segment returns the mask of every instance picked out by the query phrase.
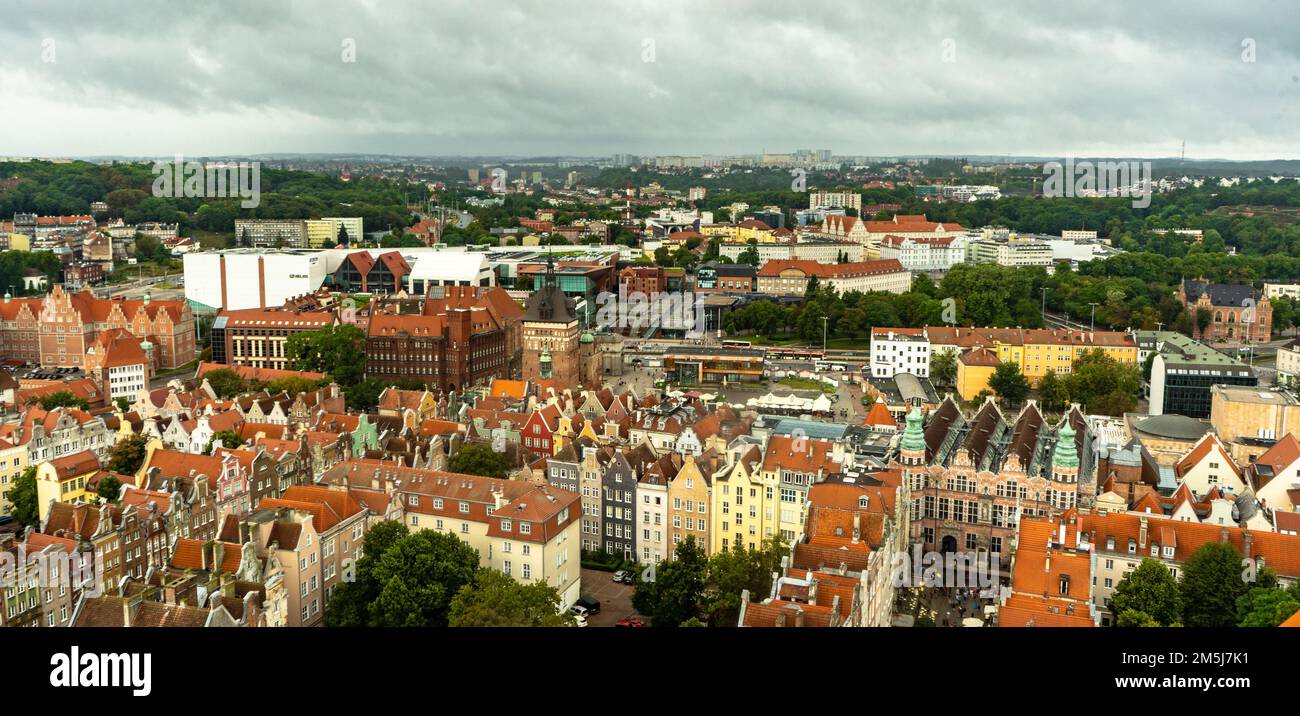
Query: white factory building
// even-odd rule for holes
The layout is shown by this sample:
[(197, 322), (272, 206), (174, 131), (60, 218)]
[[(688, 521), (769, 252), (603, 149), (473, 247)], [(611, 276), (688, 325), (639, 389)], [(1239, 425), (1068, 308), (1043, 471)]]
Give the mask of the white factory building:
[(466, 252), (463, 247), (437, 248), (419, 247), (394, 249), (235, 249), (186, 253), (184, 259), (186, 297), (195, 310), (235, 310), (282, 305), (288, 298), (316, 291), (333, 275), (348, 254), (365, 251), (373, 256), (398, 250), (412, 270), (407, 279), (407, 291), (422, 295), (429, 286), (452, 285), (490, 286), (496, 283), (487, 252)]

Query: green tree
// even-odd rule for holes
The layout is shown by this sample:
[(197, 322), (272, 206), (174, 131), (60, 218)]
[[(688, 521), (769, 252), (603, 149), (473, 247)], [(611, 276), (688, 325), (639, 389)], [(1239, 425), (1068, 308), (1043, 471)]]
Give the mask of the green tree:
[(345, 573), (344, 578), (327, 604), (325, 618), (326, 625), (356, 627), (369, 625), (369, 609), (377, 597), (380, 587), (374, 572), (375, 565), (388, 549), (410, 533), (408, 528), (400, 522), (387, 520), (379, 522), (367, 530), (361, 546), (361, 553), (353, 567), (353, 573), (349, 575)]
[(473, 583), (463, 586), (452, 600), (449, 608), (448, 625), (455, 627), (558, 627), (575, 625), (576, 621), (568, 611), (564, 611), (558, 591), (544, 582), (524, 584), (494, 569), (480, 569), (476, 574)]
[(505, 478), (510, 465), (505, 455), (493, 451), (490, 446), (477, 443), (465, 443), (451, 458), (448, 465), (450, 470), (454, 472), (500, 478)]
[(1183, 623), (1189, 627), (1212, 627), (1233, 626), (1237, 621), (1237, 600), (1248, 591), (1248, 583), (1244, 580), (1240, 555), (1231, 544), (1212, 542), (1202, 546), (1185, 562), (1180, 587), (1183, 609)]
[(1112, 415), (1120, 415), (1135, 408), (1141, 381), (1141, 369), (1135, 365), (1121, 363), (1102, 349), (1095, 349), (1082, 355), (1073, 362), (1070, 373), (1064, 380), (1071, 400), (1087, 406), (1090, 412)]
[(1029, 384), (1016, 363), (1004, 362), (998, 364), (993, 374), (989, 379), (989, 387), (1003, 400), (1012, 405), (1017, 405), (1024, 401), (1029, 391)]
[(1300, 610), (1300, 586), (1293, 585), (1290, 589), (1283, 589), (1278, 586), (1275, 572), (1270, 568), (1265, 568), (1260, 574), (1255, 584), (1237, 600), (1237, 625), (1243, 627), (1275, 627)]
[(33, 526), (39, 526), (39, 513), (37, 501), (36, 476), (36, 466), (29, 466), (15, 479), (14, 486), (10, 492), (9, 499), (13, 506), (13, 516), (18, 524), (24, 527)]
[(112, 502), (117, 500), (121, 491), (122, 483), (116, 476), (108, 475), (101, 478), (98, 483), (96, 490), (96, 494), (104, 500)]
[(204, 373), (203, 377), (208, 383), (218, 398), (227, 399), (240, 395), (247, 390), (247, 383), (239, 374), (232, 369), (226, 368), (221, 368)]
[(124, 413), (130, 411), (131, 403), (126, 397), (119, 397), (114, 400), (114, 402), (117, 408)]
[(774, 536), (765, 541), (761, 548), (752, 550), (737, 544), (732, 549), (719, 552), (708, 559), (706, 586), (701, 606), (709, 615), (708, 622), (713, 625), (735, 626), (738, 618), (742, 592), (748, 589), (751, 595), (767, 595), (770, 591), (772, 573), (779, 570), (781, 557), (789, 553), (780, 536)]
[(1064, 409), (1069, 399), (1068, 389), (1064, 381), (1058, 377), (1054, 370), (1049, 369), (1040, 380), (1038, 390), (1039, 400), (1046, 411), (1058, 412)]
[(237, 449), (246, 443), (235, 430), (226, 430), (216, 431), (208, 442), (204, 450), (204, 454), (212, 454), (212, 452), (217, 440), (220, 440), (224, 449)]
[(439, 627), (447, 625), (451, 601), (462, 588), (472, 582), (478, 569), (480, 558), (477, 550), (454, 535), (426, 529), (403, 537), (389, 547), (373, 567), (373, 576), (379, 586), (377, 597), (370, 606), (369, 625), (393, 627)]
[(40, 403), (41, 407), (47, 410), (63, 407), (74, 407), (84, 410), (88, 409), (89, 405), (87, 401), (79, 397), (75, 396), (69, 391), (61, 390), (47, 395), (40, 399)]
[(365, 335), (358, 327), (348, 324), (339, 324), (321, 329), (294, 334), (285, 341), (285, 354), (297, 370), (327, 373), (342, 387), (354, 386), (362, 380), (365, 361), (363, 349)]
[(943, 387), (951, 387), (955, 385), (957, 366), (957, 353), (951, 349), (945, 349), (933, 353), (931, 357), (930, 377), (934, 384)]
[(277, 378), (267, 382), (262, 388), (271, 394), (287, 393), (293, 397), (301, 393), (315, 391), (319, 386), (319, 382), (311, 379), (294, 375)]
[(1156, 621), (1158, 625), (1170, 626), (1178, 622), (1182, 613), (1182, 602), (1178, 583), (1169, 570), (1158, 561), (1146, 558), (1119, 582), (1111, 599), (1111, 611), (1119, 616), (1129, 612), (1139, 613)]
[(139, 471), (147, 455), (147, 439), (142, 435), (133, 434), (119, 440), (110, 448), (107, 469), (120, 474), (133, 475)]
[(1145, 627), (1158, 627), (1163, 626), (1158, 621), (1146, 613), (1133, 609), (1129, 609), (1118, 614), (1116, 622), (1116, 626), (1124, 628)]
[(1205, 307), (1198, 307), (1195, 313), (1195, 324), (1199, 335), (1203, 335), (1213, 320), (1213, 316), (1211, 310)]
[(689, 619), (698, 618), (708, 564), (705, 557), (692, 536), (675, 547), (675, 559), (660, 561), (654, 568), (655, 579), (648, 581), (637, 580), (632, 599), (633, 607), (640, 613), (650, 617), (654, 626), (678, 626)]
[(461, 589), (474, 581), (479, 562), (478, 551), (454, 535), (427, 530), (411, 533), (400, 523), (386, 520), (367, 531), (352, 581), (344, 579), (327, 606), (325, 619), (327, 626), (392, 626), (415, 627), (446, 626), (451, 602)]

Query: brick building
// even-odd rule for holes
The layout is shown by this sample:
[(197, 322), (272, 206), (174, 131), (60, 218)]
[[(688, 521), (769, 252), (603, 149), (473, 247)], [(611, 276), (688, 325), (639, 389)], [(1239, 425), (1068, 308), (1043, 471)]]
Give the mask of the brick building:
[[(366, 352), (366, 376), (393, 379), (415, 379), (445, 391), (453, 391), (488, 382), (495, 377), (509, 377), (517, 365), (520, 310), (501, 289), (480, 291), (479, 287), (441, 287), (442, 296), (422, 302), (397, 301), (379, 306), (369, 321)], [(417, 311), (402, 308), (413, 303), (420, 307)]]
[(212, 361), (217, 363), (281, 370), (292, 368), (285, 353), (285, 343), (289, 337), (298, 333), (317, 330), (333, 325), (337, 319), (332, 311), (303, 311), (283, 309), (246, 309), (231, 311), (223, 310), (218, 313), (211, 330)]
[(148, 295), (138, 300), (96, 298), (89, 290), (71, 294), (57, 285), (46, 297), (29, 299), (6, 297), (0, 305), (0, 355), (6, 359), (26, 361), (52, 367), (84, 367), (88, 350), (102, 332), (122, 328), (138, 339), (148, 342), (154, 369), (178, 368), (196, 358), (194, 318), (186, 301), (152, 301)]
[[(1193, 338), (1208, 341), (1247, 342), (1268, 342), (1271, 337), (1272, 303), (1260, 295), (1249, 285), (1213, 284), (1200, 280), (1187, 279), (1179, 286), (1178, 299), (1186, 308), (1191, 317), (1193, 326)], [(1200, 328), (1197, 315), (1203, 309), (1209, 312), (1210, 321), (1203, 332)]]

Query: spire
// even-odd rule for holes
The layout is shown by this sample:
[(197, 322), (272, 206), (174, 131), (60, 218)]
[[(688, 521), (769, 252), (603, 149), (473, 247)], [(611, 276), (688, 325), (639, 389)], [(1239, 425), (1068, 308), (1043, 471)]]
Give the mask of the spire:
[(923, 418), (919, 406), (914, 406), (906, 418), (906, 426), (903, 432), (901, 443), (902, 450), (912, 452), (924, 452), (927, 448), (924, 438), (924, 432), (922, 426)]
[(1075, 433), (1070, 424), (1069, 419), (1065, 418), (1058, 429), (1057, 440), (1053, 453), (1052, 466), (1055, 471), (1064, 468), (1077, 469), (1079, 464), (1078, 454), (1075, 443)]

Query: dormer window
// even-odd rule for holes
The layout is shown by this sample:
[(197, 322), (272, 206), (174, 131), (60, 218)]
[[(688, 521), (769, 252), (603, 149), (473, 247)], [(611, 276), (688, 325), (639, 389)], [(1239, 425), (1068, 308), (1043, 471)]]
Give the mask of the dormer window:
[(503, 519), (501, 522), (501, 530), (508, 532), (512, 530), (512, 521), (508, 519)]
[(1128, 553), (1132, 554), (1136, 554), (1136, 540), (1130, 539), (1128, 541)]
[(869, 498), (866, 496), (860, 496), (858, 502), (858, 507), (861, 509), (867, 509), (869, 502)]
[(1175, 551), (1173, 546), (1166, 545), (1163, 549), (1163, 556), (1167, 559), (1172, 559), (1174, 556), (1174, 551)]
[(1151, 546), (1150, 553), (1151, 557), (1158, 557), (1159, 553), (1158, 544), (1153, 542)]
[(1112, 536), (1107, 538), (1106, 547), (1108, 551), (1115, 551), (1115, 538)]

